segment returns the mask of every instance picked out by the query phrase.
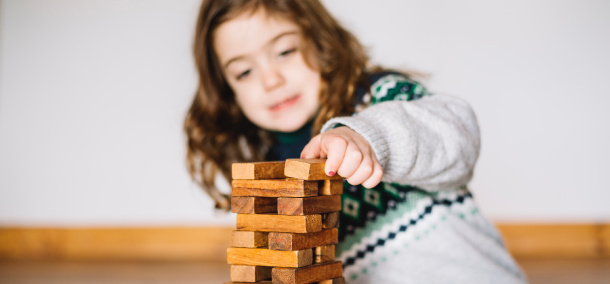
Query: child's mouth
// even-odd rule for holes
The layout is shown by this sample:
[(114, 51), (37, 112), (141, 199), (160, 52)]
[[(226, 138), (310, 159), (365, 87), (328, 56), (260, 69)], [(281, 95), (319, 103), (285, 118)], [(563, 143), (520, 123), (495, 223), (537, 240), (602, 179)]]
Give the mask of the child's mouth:
[(279, 111), (286, 108), (291, 106), (295, 104), (296, 102), (300, 97), (301, 96), (298, 95), (291, 97), (269, 108), (271, 112), (272, 111), (275, 112), (275, 111)]

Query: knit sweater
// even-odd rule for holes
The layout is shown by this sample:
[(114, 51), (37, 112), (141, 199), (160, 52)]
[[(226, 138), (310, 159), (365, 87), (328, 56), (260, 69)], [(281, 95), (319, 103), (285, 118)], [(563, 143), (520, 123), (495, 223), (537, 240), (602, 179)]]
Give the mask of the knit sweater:
[[(338, 117), (330, 120), (322, 127), (322, 132), (341, 126), (347, 126), (368, 141), (383, 169), (384, 175), (380, 184), (370, 189), (345, 183), (340, 224), (340, 242), (336, 247), (337, 258), (344, 263), (344, 275), (348, 283), (526, 283), (525, 277), (504, 247), (501, 237), (493, 225), (480, 214), (466, 185), (472, 177), (480, 146), (479, 130), (475, 115), (467, 103), (455, 97), (429, 93), (423, 86), (403, 75), (395, 73), (379, 73), (371, 76), (369, 90), (363, 87), (357, 89), (355, 105), (358, 112), (350, 117)], [(311, 137), (303, 128), (298, 135), (277, 134), (281, 141), (270, 149), (270, 156), (278, 158), (298, 157), (302, 148)]]

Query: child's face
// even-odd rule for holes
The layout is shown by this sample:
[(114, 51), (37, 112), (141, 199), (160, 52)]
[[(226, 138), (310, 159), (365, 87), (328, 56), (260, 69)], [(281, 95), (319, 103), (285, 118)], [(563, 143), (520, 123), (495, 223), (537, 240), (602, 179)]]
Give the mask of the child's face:
[(311, 68), (305, 63), (302, 47), (302, 39), (299, 27), (291, 21), (278, 17), (270, 17), (260, 8), (255, 14), (244, 13), (220, 25), (216, 30), (214, 36), (214, 47), (225, 77), (236, 96), (236, 101), (248, 119), (260, 127), (265, 129), (286, 132), (296, 131), (314, 116), (318, 108), (321, 79), (319, 71)]

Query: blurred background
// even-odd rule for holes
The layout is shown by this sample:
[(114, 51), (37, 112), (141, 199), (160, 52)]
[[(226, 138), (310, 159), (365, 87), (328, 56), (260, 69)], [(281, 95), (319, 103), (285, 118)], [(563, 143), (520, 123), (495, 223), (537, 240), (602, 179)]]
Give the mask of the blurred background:
[[(235, 223), (235, 215), (213, 211), (213, 203), (189, 178), (185, 165), (185, 138), (181, 126), (198, 84), (191, 49), (200, 0), (0, 0), (0, 283), (32, 283), (33, 279), (79, 283), (79, 276), (128, 283), (146, 278), (154, 283), (219, 283), (229, 279), (228, 266), (224, 262), (227, 237)], [(482, 151), (470, 187), (482, 212), (499, 226), (510, 249), (535, 283), (592, 283), (608, 283), (610, 276), (610, 162), (610, 1), (581, 0), (487, 1), (480, 0), (388, 1), (323, 0), (328, 9), (367, 46), (373, 63), (430, 74), (426, 83), (432, 91), (453, 94), (470, 102), (478, 117), (482, 135)], [(221, 180), (220, 187), (228, 191), (228, 184)], [(99, 267), (116, 274), (100, 273)]]

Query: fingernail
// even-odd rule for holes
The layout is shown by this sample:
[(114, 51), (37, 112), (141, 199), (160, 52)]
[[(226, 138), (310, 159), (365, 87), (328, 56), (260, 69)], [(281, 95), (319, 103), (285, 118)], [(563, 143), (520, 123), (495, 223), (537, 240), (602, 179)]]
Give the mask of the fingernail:
[(334, 176), (335, 172), (333, 171), (329, 171), (328, 174), (330, 176)]
[(305, 159), (305, 155), (301, 155), (300, 159)]

